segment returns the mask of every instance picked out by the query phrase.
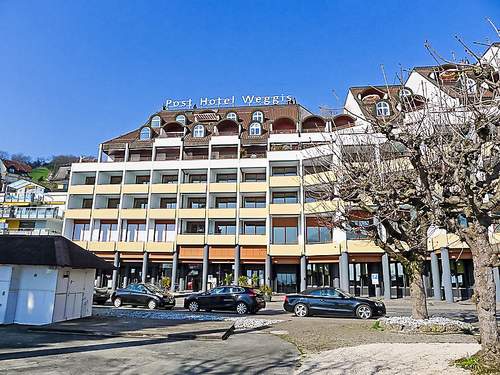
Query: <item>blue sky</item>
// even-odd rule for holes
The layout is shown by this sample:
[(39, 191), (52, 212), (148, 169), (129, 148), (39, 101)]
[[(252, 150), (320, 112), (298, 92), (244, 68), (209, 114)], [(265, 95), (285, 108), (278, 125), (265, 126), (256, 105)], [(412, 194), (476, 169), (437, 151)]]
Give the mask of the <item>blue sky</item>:
[[(453, 51), (461, 56), (462, 50), (453, 37), (458, 33), (466, 42), (485, 41), (495, 36), (485, 17), (495, 18), (500, 25), (500, 2), (496, 0), (484, 1), (308, 1), (154, 1), (50, 0), (42, 1), (0, 0), (0, 150), (25, 153), (34, 156), (48, 156), (56, 154), (95, 154), (99, 143), (139, 126), (168, 98), (197, 98), (205, 96), (292, 94), (301, 103), (316, 113), (321, 105), (340, 108), (349, 86), (383, 83), (380, 65), (384, 65), (390, 81), (401, 68), (434, 63), (422, 45), (428, 39), (438, 51), (449, 56)], [(333, 89), (341, 101), (332, 94)]]

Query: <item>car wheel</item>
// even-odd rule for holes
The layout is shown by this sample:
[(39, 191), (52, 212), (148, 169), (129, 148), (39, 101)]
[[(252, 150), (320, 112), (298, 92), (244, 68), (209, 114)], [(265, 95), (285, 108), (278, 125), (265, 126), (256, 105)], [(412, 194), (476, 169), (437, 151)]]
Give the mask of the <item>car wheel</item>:
[(199, 306), (198, 302), (194, 301), (193, 301), (189, 303), (188, 307), (189, 311), (193, 312), (197, 312), (199, 310)]
[(153, 310), (155, 310), (156, 309), (158, 304), (157, 303), (155, 300), (151, 299), (151, 301), (150, 299), (147, 305), (148, 309)]
[(305, 317), (309, 314), (309, 310), (307, 306), (306, 305), (302, 303), (297, 303), (294, 308), (294, 312), (297, 317)]
[(118, 308), (119, 307), (122, 305), (122, 301), (121, 298), (118, 297), (114, 299), (113, 304), (114, 306)]
[(359, 305), (356, 309), (356, 316), (361, 319), (367, 319), (371, 318), (372, 314), (372, 310), (368, 305), (362, 304), (363, 305)]
[(248, 313), (248, 309), (247, 305), (243, 302), (239, 302), (236, 307), (236, 311), (239, 315), (243, 315)]

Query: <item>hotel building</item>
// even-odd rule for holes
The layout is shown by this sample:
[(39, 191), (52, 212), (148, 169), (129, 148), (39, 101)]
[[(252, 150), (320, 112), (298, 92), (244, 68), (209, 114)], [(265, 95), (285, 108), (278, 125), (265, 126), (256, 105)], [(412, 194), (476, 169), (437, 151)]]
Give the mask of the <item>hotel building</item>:
[[(392, 260), (363, 233), (326, 228), (318, 216), (333, 210), (333, 202), (318, 202), (307, 194), (307, 187), (332, 178), (331, 172), (311, 168), (316, 150), (331, 139), (332, 134), (345, 134), (365, 127), (362, 117), (377, 111), (386, 94), (382, 88), (351, 88), (345, 106), (356, 118), (345, 114), (324, 118), (296, 103), (211, 109), (163, 110), (152, 115), (142, 127), (100, 144), (98, 162), (72, 164), (63, 234), (99, 256), (114, 262), (118, 269), (113, 275), (99, 274), (97, 284), (118, 287), (133, 281), (157, 282), (163, 276), (171, 277), (174, 290), (203, 290), (225, 282), (230, 277), (236, 281), (241, 275), (258, 277), (259, 283), (271, 286), (274, 292), (285, 293), (294, 292), (309, 286), (339, 286), (357, 295), (368, 296), (402, 297), (409, 294), (406, 277), (400, 264)], [(451, 292), (458, 298), (470, 298), (472, 272), (470, 256), (463, 256), (465, 245), (459, 242), (458, 249), (451, 247), (455, 242), (444, 233), (430, 244), (429, 271), (425, 279), (429, 294), (438, 293), (440, 299), (442, 284), (448, 300)], [(371, 223), (369, 217), (357, 226)], [(370, 94), (370, 101), (362, 100)]]

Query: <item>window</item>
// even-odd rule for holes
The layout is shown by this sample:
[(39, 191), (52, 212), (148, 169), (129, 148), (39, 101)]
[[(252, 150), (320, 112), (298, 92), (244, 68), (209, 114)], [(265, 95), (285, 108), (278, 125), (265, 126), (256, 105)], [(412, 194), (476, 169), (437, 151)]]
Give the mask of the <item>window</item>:
[(151, 137), (151, 129), (147, 127), (145, 127), (141, 129), (139, 139), (142, 140), (149, 140)]
[(205, 183), (207, 180), (207, 175), (205, 174), (190, 174), (188, 178), (189, 183)]
[(200, 138), (205, 136), (205, 130), (203, 125), (196, 125), (193, 130), (193, 137), (195, 137)]
[(88, 222), (75, 222), (73, 227), (72, 240), (77, 241), (87, 240), (89, 239), (90, 229), (90, 223)]
[(102, 221), (100, 222), (99, 231), (99, 237), (98, 237), (100, 242), (106, 242), (117, 241), (117, 222), (108, 222)]
[(206, 206), (206, 202), (205, 198), (188, 198), (187, 202), (188, 208), (195, 209), (205, 208)]
[(82, 208), (87, 209), (93, 208), (92, 207), (93, 200), (90, 198), (86, 198), (82, 200)]
[(140, 176), (136, 176), (135, 183), (138, 184), (149, 184), (150, 180), (150, 176), (148, 175), (142, 175)]
[(216, 197), (215, 202), (215, 207), (218, 208), (236, 208), (236, 198), (234, 197)]
[(404, 88), (400, 90), (399, 93), (400, 98), (404, 98), (408, 97), (412, 95), (412, 93), (409, 89), (405, 88)]
[(467, 78), (466, 81), (466, 88), (467, 94), (475, 94), (477, 89), (476, 82), (472, 79), (471, 78)]
[(264, 197), (245, 197), (243, 200), (243, 208), (265, 208), (266, 206), (266, 198)]
[(254, 122), (250, 124), (249, 129), (249, 135), (253, 136), (257, 136), (261, 135), (261, 123), (259, 122)]
[(312, 203), (317, 201), (317, 198), (314, 193), (309, 191), (305, 191), (304, 194), (304, 202), (307, 203)]
[(147, 209), (148, 205), (148, 198), (134, 198), (133, 208), (140, 209)]
[(88, 185), (94, 185), (95, 183), (95, 176), (89, 176), (85, 177), (85, 183), (83, 184)]
[(230, 120), (232, 120), (236, 122), (238, 121), (238, 117), (236, 113), (234, 112), (229, 112), (228, 114), (227, 112), (226, 118)]
[(365, 239), (369, 237), (367, 230), (363, 229), (364, 228), (368, 227), (371, 225), (371, 221), (367, 219), (368, 220), (354, 220), (349, 222), (349, 228), (346, 233), (346, 237), (348, 240)]
[(108, 198), (107, 203), (107, 208), (111, 209), (115, 209), (119, 208), (120, 200), (119, 198)]
[(159, 116), (154, 116), (151, 121), (151, 126), (152, 128), (156, 128), (160, 127), (161, 123), (161, 120)]
[(327, 243), (332, 241), (332, 231), (329, 227), (322, 226), (318, 222), (310, 224), (308, 222), (306, 229), (306, 237), (307, 243)]
[(123, 240), (126, 242), (130, 242), (145, 241), (146, 233), (145, 228), (146, 230), (146, 224), (143, 222), (128, 222), (124, 223)]
[(243, 178), (244, 182), (259, 182), (266, 181), (266, 174), (264, 173), (244, 173)]
[(322, 296), (323, 294), (321, 289), (317, 289), (313, 290), (305, 291), (305, 294), (312, 296)]
[(234, 222), (215, 222), (214, 227), (214, 234), (227, 235), (232, 235), (236, 234), (236, 226)]
[(264, 121), (264, 116), (263, 112), (259, 111), (257, 111), (252, 114), (252, 121), (257, 121), (255, 122), (263, 123)]
[(236, 173), (232, 173), (226, 174), (221, 173), (216, 175), (216, 182), (219, 183), (233, 183), (237, 181), (237, 175)]
[(289, 204), (298, 203), (298, 193), (296, 192), (276, 192), (272, 194), (272, 203), (275, 204)]
[(182, 115), (178, 115), (175, 117), (175, 121), (185, 126), (186, 124), (186, 116), (181, 114)]
[(160, 181), (164, 184), (176, 184), (178, 180), (178, 176), (176, 175), (162, 175), (162, 180)]
[(205, 223), (203, 222), (187, 222), (186, 225), (186, 233), (203, 234), (205, 233)]
[(156, 222), (155, 225), (154, 238), (154, 242), (161, 242), (174, 241), (175, 235), (175, 224), (171, 222)]
[(297, 223), (294, 224), (278, 224), (273, 227), (273, 244), (297, 244)]
[(242, 226), (242, 234), (249, 235), (265, 235), (266, 233), (266, 225), (264, 221), (260, 222), (255, 222), (245, 221)]
[(160, 208), (167, 209), (175, 209), (177, 206), (177, 199), (175, 198), (160, 198)]
[(383, 101), (376, 103), (376, 115), (382, 117), (391, 115), (390, 114), (390, 108), (388, 103), (384, 101)]
[(121, 184), (122, 180), (122, 176), (110, 176), (110, 182), (108, 183), (113, 184)]
[(272, 175), (275, 176), (297, 176), (297, 167), (295, 166), (290, 166), (286, 167), (273, 167), (272, 170)]

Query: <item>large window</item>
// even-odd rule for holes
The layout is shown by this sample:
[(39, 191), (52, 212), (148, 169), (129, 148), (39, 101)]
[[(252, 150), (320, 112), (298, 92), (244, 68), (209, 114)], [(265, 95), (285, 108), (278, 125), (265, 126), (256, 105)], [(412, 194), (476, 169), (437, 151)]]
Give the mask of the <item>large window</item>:
[(151, 121), (151, 127), (156, 128), (160, 127), (161, 123), (161, 118), (158, 116), (154, 116)]
[(162, 175), (162, 183), (165, 184), (176, 184), (178, 181), (178, 176), (176, 175)]
[(273, 220), (273, 229), (272, 238), (273, 244), (298, 244), (298, 227), (296, 218), (281, 218)]
[(266, 233), (266, 226), (265, 221), (245, 221), (242, 226), (241, 229), (242, 234), (249, 235), (265, 235)]
[(80, 241), (89, 240), (90, 238), (90, 222), (75, 222), (73, 227), (72, 240), (76, 241)]
[(200, 234), (204, 234), (205, 232), (205, 222), (187, 222), (186, 225), (186, 232), (184, 233)]
[(215, 200), (215, 207), (218, 208), (236, 208), (236, 197), (216, 197)]
[(388, 103), (384, 101), (383, 101), (376, 103), (376, 115), (382, 117), (391, 115), (390, 114), (390, 108)]
[(307, 243), (327, 243), (332, 241), (332, 229), (327, 227), (323, 224), (316, 218), (306, 218), (306, 239)]
[(172, 222), (155, 222), (154, 241), (155, 242), (161, 242), (174, 241), (175, 237), (175, 224)]
[(142, 140), (149, 140), (151, 137), (151, 129), (147, 127), (145, 127), (141, 129), (139, 139)]
[(205, 130), (203, 125), (196, 125), (193, 130), (193, 137), (200, 138), (205, 136)]
[(120, 203), (120, 199), (118, 198), (108, 198), (107, 203), (107, 208), (110, 209), (115, 209), (119, 208)]
[(369, 227), (371, 224), (371, 220), (367, 219), (365, 220), (353, 220), (349, 222), (349, 228), (346, 233), (346, 238), (349, 240), (366, 239), (370, 236), (369, 235), (368, 231), (363, 228)]
[(181, 114), (182, 115), (178, 115), (175, 117), (175, 121), (185, 126), (186, 124), (186, 116)]
[(244, 197), (243, 202), (243, 208), (265, 208), (266, 206), (266, 198), (264, 197)]
[(214, 225), (214, 234), (227, 235), (235, 235), (236, 233), (236, 226), (234, 222), (215, 222)]
[(118, 185), (122, 183), (122, 177), (121, 175), (119, 176), (110, 176), (110, 180), (109, 183), (111, 184)]
[(90, 209), (92, 208), (93, 200), (92, 198), (86, 198), (82, 199), (82, 208), (86, 209)]
[(148, 198), (134, 198), (133, 208), (138, 209), (147, 209), (148, 207)]
[(88, 176), (84, 178), (86, 179), (85, 180), (84, 184), (87, 185), (94, 185), (95, 183), (95, 176)]
[(245, 173), (244, 172), (243, 177), (244, 182), (261, 182), (266, 181), (266, 174), (264, 173)]
[(264, 121), (264, 116), (263, 112), (259, 111), (257, 111), (252, 114), (252, 121), (256, 121), (260, 123), (263, 123)]
[(207, 175), (205, 174), (190, 174), (188, 178), (188, 182), (191, 183), (205, 183), (207, 180)]
[(167, 209), (175, 209), (177, 206), (177, 200), (176, 198), (172, 198), (164, 197), (165, 198), (160, 198), (160, 208)]
[(249, 135), (254, 136), (260, 136), (262, 132), (261, 129), (261, 123), (259, 122), (254, 122), (250, 124), (249, 129)]
[(141, 176), (136, 176), (135, 181), (136, 184), (149, 184), (150, 180), (150, 176), (148, 175), (139, 175)]
[(99, 237), (98, 237), (100, 242), (106, 242), (117, 241), (118, 237), (117, 222), (110, 222), (102, 221), (100, 222), (99, 231)]
[(220, 173), (216, 175), (216, 182), (219, 183), (233, 183), (237, 182), (237, 174), (235, 173)]
[(295, 166), (288, 166), (284, 167), (273, 167), (272, 170), (272, 175), (275, 176), (297, 176), (297, 167)]
[(187, 200), (187, 204), (188, 208), (195, 209), (207, 208), (206, 207), (206, 199), (204, 198), (196, 198), (192, 197), (194, 198), (188, 198)]
[(145, 222), (128, 222), (124, 224), (123, 239), (125, 242), (129, 242), (146, 241), (146, 226)]
[(275, 204), (289, 204), (298, 203), (298, 193), (296, 192), (274, 192), (272, 195), (272, 203)]

